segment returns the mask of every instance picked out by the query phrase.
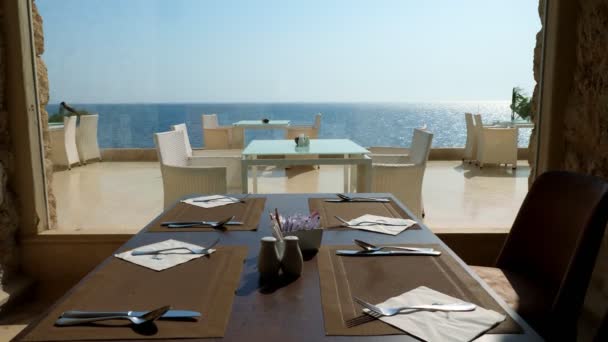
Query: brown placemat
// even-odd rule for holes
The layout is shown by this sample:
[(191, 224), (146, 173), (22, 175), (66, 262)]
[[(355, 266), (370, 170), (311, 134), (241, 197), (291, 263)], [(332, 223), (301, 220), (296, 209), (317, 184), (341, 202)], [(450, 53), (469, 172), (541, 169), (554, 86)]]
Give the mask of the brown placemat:
[[(393, 256), (355, 257), (339, 256), (334, 253), (338, 249), (353, 249), (352, 245), (347, 246), (322, 246), (317, 257), (320, 279), (321, 296), (326, 335), (337, 335), (355, 336), (404, 334), (402, 331), (377, 320), (362, 324), (348, 329), (345, 322), (350, 319), (361, 316), (361, 307), (353, 302), (352, 297), (356, 296), (372, 303), (378, 303), (421, 286), (426, 286), (432, 289), (460, 299), (474, 303), (484, 308), (493, 310), (507, 316), (508, 318), (487, 333), (508, 334), (523, 333), (519, 326), (481, 286), (481, 285), (462, 268), (455, 259), (445, 252), (440, 257), (418, 256)], [(430, 247), (441, 250), (439, 245), (418, 245), (424, 247)]]
[[(310, 198), (308, 201), (310, 211), (317, 210), (321, 217), (321, 224), (323, 228), (347, 228), (340, 225), (343, 224), (334, 217), (338, 216), (346, 220), (351, 220), (366, 214), (389, 217), (411, 219), (411, 217), (393, 201), (385, 202), (326, 202), (327, 198)], [(420, 225), (416, 224), (407, 229), (420, 229)]]
[(161, 222), (172, 221), (203, 221), (201, 220), (214, 221), (221, 220), (234, 215), (234, 220), (243, 222), (243, 225), (229, 225), (224, 228), (230, 231), (243, 231), (256, 230), (259, 223), (260, 218), (265, 206), (266, 198), (248, 198), (245, 203), (237, 203), (211, 208), (203, 208), (181, 202), (178, 203), (150, 224), (147, 232), (187, 232), (212, 231), (215, 229), (208, 227), (182, 228), (169, 228), (161, 226)]
[[(212, 255), (199, 258), (163, 271), (159, 272), (113, 257), (104, 267), (89, 277), (31, 331), (22, 340), (29, 341), (100, 340), (194, 338), (223, 337), (229, 320), (235, 290), (238, 285), (244, 260), (247, 254), (247, 246), (220, 246)], [(100, 322), (95, 325), (86, 325), (63, 327), (54, 327), (54, 322), (62, 312), (69, 310), (134, 311), (143, 311), (171, 304), (173, 309), (193, 310), (203, 313), (198, 321), (182, 321), (160, 320), (155, 321), (157, 332), (149, 336), (150, 331), (137, 332), (123, 320)]]

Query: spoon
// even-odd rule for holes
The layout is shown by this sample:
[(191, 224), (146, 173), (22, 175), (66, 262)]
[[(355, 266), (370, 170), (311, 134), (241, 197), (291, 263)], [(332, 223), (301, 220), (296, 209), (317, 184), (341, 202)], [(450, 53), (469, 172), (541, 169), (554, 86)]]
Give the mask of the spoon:
[(136, 316), (122, 315), (99, 317), (87, 318), (67, 318), (63, 317), (58, 319), (55, 323), (55, 325), (60, 326), (67, 326), (101, 321), (119, 319), (125, 319), (131, 321), (131, 323), (135, 325), (139, 325), (152, 322), (160, 317), (170, 310), (171, 306), (164, 306), (148, 312), (140, 316)]
[(411, 251), (428, 252), (432, 252), (435, 250), (431, 248), (404, 247), (406, 246), (376, 246), (372, 244), (362, 241), (363, 240), (354, 239), (355, 244), (356, 244), (360, 247), (366, 251), (373, 252), (379, 251), (385, 249), (395, 249)]

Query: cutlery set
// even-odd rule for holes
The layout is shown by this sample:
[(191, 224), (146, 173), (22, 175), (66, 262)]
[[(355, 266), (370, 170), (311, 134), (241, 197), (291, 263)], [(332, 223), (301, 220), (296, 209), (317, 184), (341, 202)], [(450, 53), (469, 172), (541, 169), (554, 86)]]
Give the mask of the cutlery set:
[(443, 312), (459, 312), (474, 311), (477, 307), (474, 303), (462, 302), (444, 304), (436, 303), (422, 305), (418, 305), (394, 307), (385, 307), (381, 308), (354, 296), (353, 300), (365, 309), (364, 315), (356, 317), (345, 322), (346, 326), (350, 328), (373, 321), (382, 317), (390, 317), (399, 314), (405, 314), (420, 311)]
[(403, 246), (376, 246), (361, 240), (354, 239), (354, 242), (363, 250), (337, 250), (335, 254), (346, 256), (385, 256), (408, 255), (431, 256), (438, 256), (442, 253), (432, 248), (426, 248)]
[(76, 311), (67, 311), (61, 314), (60, 318), (54, 323), (58, 326), (66, 326), (91, 323), (102, 321), (120, 319), (127, 320), (136, 325), (149, 323), (157, 319), (184, 319), (188, 318), (193, 319), (197, 318), (201, 316), (200, 312), (185, 310), (171, 310), (170, 306), (164, 306), (151, 311), (120, 311), (116, 312)]
[(341, 194), (337, 194), (335, 195), (340, 198), (336, 199), (328, 199), (324, 201), (327, 202), (337, 202), (335, 203), (344, 202), (379, 202), (383, 203), (390, 202), (390, 200), (385, 198), (378, 198), (356, 197), (352, 197), (345, 195)]
[(242, 225), (244, 222), (235, 221), (231, 221), (236, 217), (231, 215), (231, 217), (218, 221), (172, 221), (162, 222), (160, 226), (164, 226), (168, 228), (185, 228), (202, 227), (221, 228), (227, 225)]
[[(130, 321), (134, 326), (152, 322), (157, 319), (172, 319), (197, 318), (201, 316), (200, 312), (184, 310), (171, 310), (171, 306), (164, 306), (150, 311), (118, 311), (114, 312), (100, 311), (78, 311), (74, 310), (63, 312), (54, 324), (58, 326), (67, 326), (119, 319)], [(337, 250), (335, 254), (349, 256), (410, 255), (420, 255), (437, 256), (442, 253), (431, 248), (399, 246), (376, 246), (361, 240), (354, 239), (355, 244), (362, 250)], [(353, 299), (366, 309), (367, 318), (375, 319), (384, 316), (394, 316), (406, 310), (453, 311), (470, 311), (475, 310), (476, 306), (470, 303), (433, 304), (387, 308), (381, 308), (354, 297)], [(219, 221), (180, 221), (162, 222), (161, 225), (170, 228), (183, 228), (202, 227), (221, 228), (227, 225), (242, 225), (242, 222), (234, 221), (235, 215)], [(210, 249), (219, 242), (219, 237), (206, 247), (195, 248), (191, 247), (178, 247), (155, 250), (134, 250), (130, 254), (136, 256), (166, 254), (166, 252), (182, 250), (188, 254), (208, 254)], [(374, 198), (352, 197), (341, 194), (336, 195), (340, 198), (334, 200), (330, 199), (325, 202), (389, 202), (389, 199), (381, 198)], [(363, 317), (359, 317), (346, 322), (347, 326), (355, 326), (370, 320)], [(398, 226), (394, 224), (368, 221), (370, 222), (357, 222), (355, 225), (370, 225), (377, 224)], [(334, 217), (347, 226), (349, 222), (338, 216)], [(207, 202), (217, 199), (198, 200), (194, 202)], [(245, 203), (245, 198), (238, 199), (240, 203)]]

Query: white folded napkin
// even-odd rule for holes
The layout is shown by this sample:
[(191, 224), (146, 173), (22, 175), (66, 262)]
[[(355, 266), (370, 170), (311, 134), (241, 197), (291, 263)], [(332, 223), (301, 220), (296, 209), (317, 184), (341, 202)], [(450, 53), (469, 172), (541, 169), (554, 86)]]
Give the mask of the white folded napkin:
[[(232, 197), (225, 196), (219, 195), (213, 195), (211, 196), (204, 196), (187, 199), (181, 201), (181, 202), (193, 205), (204, 208), (211, 208), (231, 204), (235, 203), (239, 203), (239, 199)], [(195, 200), (204, 200), (204, 202), (195, 202)]]
[[(348, 221), (348, 226), (351, 228), (371, 231), (391, 235), (397, 235), (403, 231), (417, 223), (416, 221), (409, 219), (385, 217), (367, 214), (360, 217)], [(360, 225), (355, 225), (360, 222), (377, 222), (378, 224), (365, 223)], [(391, 224), (390, 226), (383, 224)]]
[[(506, 316), (491, 310), (484, 309), (478, 306), (475, 310), (466, 312), (436, 312), (420, 310), (388, 317), (380, 317), (381, 320), (407, 333), (426, 341), (471, 341), (507, 318)], [(439, 303), (444, 304), (462, 302), (462, 300), (449, 296), (426, 287), (422, 286), (398, 296), (393, 297), (376, 306), (383, 307), (393, 307)]]
[[(123, 252), (115, 255), (116, 257), (141, 266), (157, 271), (161, 271), (189, 261), (204, 256), (204, 254), (193, 254), (186, 249), (161, 252), (155, 255), (139, 255), (135, 256), (130, 253), (135, 250), (150, 251), (178, 247), (204, 248), (204, 247), (180, 241), (170, 239), (161, 242), (139, 247), (135, 249)], [(209, 249), (208, 254), (215, 252), (215, 249)]]

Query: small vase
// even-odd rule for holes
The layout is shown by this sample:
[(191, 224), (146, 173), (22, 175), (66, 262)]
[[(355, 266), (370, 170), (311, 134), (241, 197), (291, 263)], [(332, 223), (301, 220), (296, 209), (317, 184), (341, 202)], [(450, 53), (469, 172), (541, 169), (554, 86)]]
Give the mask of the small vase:
[(303, 258), (302, 253), (299, 246), (299, 240), (297, 236), (286, 236), (284, 239), (285, 244), (285, 248), (281, 264), (283, 272), (288, 275), (297, 277), (301, 275), (302, 271), (303, 263)]
[(261, 240), (261, 244), (259, 253), (258, 258), (258, 272), (260, 273), (260, 277), (264, 279), (273, 278), (277, 276), (281, 267), (281, 263), (279, 257), (277, 253), (276, 246), (277, 239), (273, 237), (263, 237)]

